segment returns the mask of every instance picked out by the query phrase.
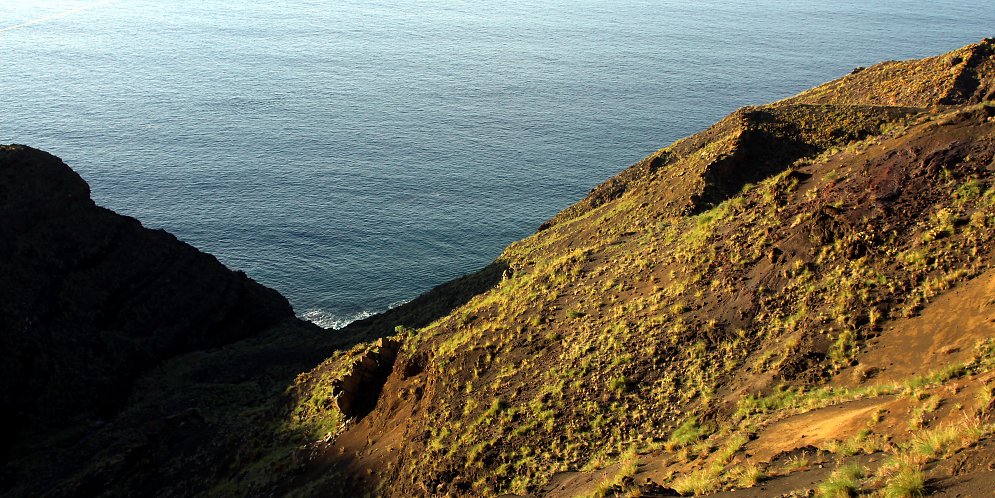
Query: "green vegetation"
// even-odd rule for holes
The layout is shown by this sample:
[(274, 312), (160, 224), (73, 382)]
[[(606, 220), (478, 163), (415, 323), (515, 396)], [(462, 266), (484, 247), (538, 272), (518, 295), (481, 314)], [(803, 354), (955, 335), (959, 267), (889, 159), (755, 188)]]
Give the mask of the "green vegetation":
[(859, 489), (859, 481), (863, 476), (863, 471), (858, 465), (847, 465), (837, 469), (824, 481), (818, 487), (818, 496), (821, 498), (846, 498), (857, 495)]
[(686, 421), (675, 430), (671, 434), (667, 442), (668, 447), (672, 449), (676, 449), (684, 447), (701, 439), (707, 433), (707, 429), (699, 425), (696, 418), (692, 417)]
[[(978, 106), (929, 110), (868, 105), (848, 106), (820, 105), (843, 97), (833, 84), (784, 102), (739, 111), (704, 132), (666, 147), (603, 186), (530, 237), (509, 246), (498, 260), (510, 270), (500, 283), (425, 327), (399, 333), (405, 356), (426, 358), (424, 374), (391, 381), (414, 394), (398, 405), (413, 411), (404, 430), (418, 437), (408, 444), (394, 474), (393, 490), (420, 490), (413, 477), (442, 486), (431, 492), (480, 495), (536, 493), (556, 471), (591, 472), (617, 465), (620, 470), (601, 483), (596, 494), (622, 493), (622, 482), (636, 473), (634, 454), (650, 452), (676, 472), (668, 485), (693, 494), (755, 483), (776, 472), (747, 458), (750, 435), (786, 417), (860, 399), (885, 396), (908, 398), (913, 409), (901, 430), (913, 429), (940, 440), (902, 447), (882, 434), (884, 413), (872, 411), (867, 429), (816, 444), (835, 458), (880, 451), (916, 451), (937, 459), (966, 443), (934, 433), (935, 418), (946, 411), (935, 386), (992, 370), (992, 344), (981, 347), (974, 359), (900, 382), (875, 383), (873, 374), (857, 365), (873, 339), (894, 321), (918, 315), (940, 295), (987, 270), (986, 251), (995, 244), (995, 191), (984, 165), (966, 158), (933, 168), (923, 157), (900, 164), (888, 150), (934, 150), (924, 145), (937, 121), (958, 118), (977, 128), (988, 124), (972, 115)], [(295, 423), (315, 438), (334, 432), (345, 421), (327, 406), (330, 394), (322, 388), (350, 358), (344, 353), (326, 363), (318, 380), (301, 379), (302, 392), (294, 408)], [(825, 495), (856, 492), (860, 479), (844, 467), (828, 482)], [(889, 76), (884, 87), (860, 91), (912, 105), (920, 98), (900, 94)], [(889, 191), (888, 167), (922, 180), (905, 191)], [(787, 471), (808, 468), (818, 457), (804, 455), (789, 462)], [(977, 395), (983, 407), (994, 396), (991, 388)], [(827, 384), (844, 373), (856, 382)], [(469, 481), (453, 483), (455, 469)]]
[(625, 480), (635, 475), (638, 469), (638, 456), (635, 447), (630, 447), (622, 456), (616, 472), (610, 477), (601, 482), (590, 496), (590, 498), (601, 498), (607, 496), (614, 489), (622, 487)]
[(683, 495), (692, 495), (697, 496), (706, 494), (715, 491), (718, 485), (717, 478), (717, 472), (713, 468), (708, 468), (686, 474), (678, 478), (671, 482), (671, 486), (679, 493)]
[(884, 487), (883, 492), (885, 498), (918, 498), (926, 495), (925, 482), (925, 477), (921, 468), (915, 467), (907, 464), (902, 466), (890, 477), (886, 486)]
[(763, 481), (766, 477), (764, 470), (754, 464), (749, 464), (744, 466), (734, 468), (730, 473), (730, 475), (734, 481), (735, 485), (742, 488), (747, 488), (752, 487)]

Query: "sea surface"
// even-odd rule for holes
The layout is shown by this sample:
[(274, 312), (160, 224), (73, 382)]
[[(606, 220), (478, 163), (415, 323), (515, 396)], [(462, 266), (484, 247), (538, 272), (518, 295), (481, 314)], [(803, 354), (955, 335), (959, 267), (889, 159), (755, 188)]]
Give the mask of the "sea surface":
[(796, 0), (593, 1), (323, 0), (0, 0), (0, 143), (25, 143), (59, 155), (89, 182), (97, 203), (171, 233), (288, 296), (300, 316), (333, 328), (410, 299), (440, 283), (485, 266), (509, 243), (532, 233), (540, 223), (585, 195), (593, 186), (656, 149), (703, 128), (741, 106), (778, 100), (876, 61), (936, 55), (995, 34), (995, 9), (990, 1)]

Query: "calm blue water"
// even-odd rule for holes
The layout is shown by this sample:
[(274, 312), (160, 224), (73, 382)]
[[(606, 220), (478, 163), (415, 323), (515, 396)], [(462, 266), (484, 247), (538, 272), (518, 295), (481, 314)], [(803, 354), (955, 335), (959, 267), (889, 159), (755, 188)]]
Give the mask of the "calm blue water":
[(995, 34), (995, 10), (990, 1), (868, 1), (780, 0), (621, 1), (291, 0), (122, 0), (116, 1), (0, 0), (0, 142), (25, 143), (58, 154), (90, 182), (96, 202), (170, 232), (285, 294), (301, 314), (329, 327), (409, 299), (433, 286), (488, 264), (507, 243), (522, 237), (604, 179), (661, 146), (704, 127), (740, 106), (773, 101), (876, 61), (934, 55)]

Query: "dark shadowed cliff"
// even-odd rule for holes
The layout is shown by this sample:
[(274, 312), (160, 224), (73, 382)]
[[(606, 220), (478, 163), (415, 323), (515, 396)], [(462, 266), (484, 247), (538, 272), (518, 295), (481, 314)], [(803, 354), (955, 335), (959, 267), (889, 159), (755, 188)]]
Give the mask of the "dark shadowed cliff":
[(257, 334), (279, 322), (294, 317), (289, 304), (281, 295), (252, 281), (242, 273), (230, 271), (211, 256), (181, 242), (165, 231), (145, 229), (138, 221), (96, 206), (90, 199), (88, 185), (64, 163), (49, 154), (25, 147), (7, 146), (0, 149), (0, 283), (0, 406), (5, 442), (38, 427), (62, 426), (72, 417), (106, 418), (116, 412), (130, 393), (136, 377), (168, 359), (187, 352), (222, 346)]
[[(296, 374), (327, 354), (331, 343), (326, 333), (296, 320), (286, 299), (161, 230), (145, 229), (138, 221), (93, 205), (86, 182), (53, 155), (22, 146), (1, 146), (0, 153), (0, 407), (3, 471), (0, 475), (0, 492), (18, 495), (138, 495), (174, 489), (171, 494), (188, 494), (208, 488), (234, 459), (224, 451), (239, 448), (247, 437), (272, 429), (264, 417), (248, 417), (244, 410), (267, 411), (279, 406), (283, 390)], [(241, 420), (224, 420), (235, 415), (246, 416)]]

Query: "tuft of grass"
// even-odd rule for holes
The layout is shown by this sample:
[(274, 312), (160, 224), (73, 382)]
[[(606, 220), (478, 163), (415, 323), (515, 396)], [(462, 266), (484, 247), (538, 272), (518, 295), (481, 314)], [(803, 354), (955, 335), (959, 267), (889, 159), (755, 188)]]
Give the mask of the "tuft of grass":
[(766, 478), (766, 474), (764, 470), (752, 463), (736, 468), (732, 473), (732, 475), (735, 480), (736, 485), (742, 488), (747, 488), (755, 486)]
[(707, 429), (698, 424), (696, 417), (692, 417), (687, 420), (672, 433), (668, 439), (666, 446), (670, 450), (684, 447), (701, 439), (707, 433)]
[(730, 461), (733, 456), (749, 441), (748, 437), (742, 434), (737, 434), (730, 437), (727, 443), (716, 455), (716, 460), (724, 464)]
[(961, 430), (956, 426), (951, 424), (933, 430), (922, 432), (916, 435), (911, 442), (911, 447), (914, 452), (926, 458), (936, 458), (948, 455), (960, 448)]
[(807, 452), (803, 451), (800, 455), (797, 455), (789, 458), (786, 464), (785, 470), (788, 472), (807, 468), (811, 465), (811, 461), (808, 456)]
[(873, 426), (878, 424), (882, 421), (883, 417), (887, 410), (883, 409), (877, 409), (872, 415), (869, 422), (869, 426)]
[(899, 467), (891, 476), (883, 490), (883, 494), (885, 498), (916, 498), (925, 496), (926, 492), (925, 485), (925, 476), (920, 466), (914, 465), (907, 461), (902, 461), (899, 465)]
[(602, 498), (608, 495), (623, 484), (627, 478), (631, 478), (637, 473), (638, 467), (638, 455), (635, 446), (630, 446), (622, 456), (619, 462), (618, 472), (599, 483), (591, 495), (587, 495), (591, 498)]
[(829, 355), (832, 362), (837, 368), (841, 368), (849, 364), (859, 351), (859, 345), (856, 331), (848, 328), (840, 333), (830, 348)]
[(992, 404), (992, 399), (995, 398), (995, 391), (991, 386), (983, 385), (977, 396), (978, 403), (977, 414), (980, 416), (988, 414), (986, 412)]
[(992, 433), (995, 428), (992, 424), (984, 424), (979, 419), (966, 416), (962, 422), (947, 425), (916, 435), (911, 442), (911, 449), (920, 455), (927, 458), (948, 457), (960, 449), (971, 446), (984, 437)]
[(835, 471), (824, 481), (818, 486), (817, 495), (821, 498), (845, 498), (856, 496), (859, 490), (859, 481), (863, 476), (863, 470), (857, 465), (851, 464), (839, 468)]
[(567, 317), (572, 318), (580, 318), (586, 316), (586, 313), (578, 310), (572, 309), (566, 312)]
[(867, 454), (882, 450), (884, 448), (886, 440), (879, 435), (873, 435), (869, 429), (865, 428), (856, 435), (846, 440), (832, 440), (828, 441), (823, 449), (840, 457), (846, 457), (862, 453)]
[(931, 396), (922, 404), (914, 409), (909, 420), (909, 429), (914, 430), (923, 428), (926, 424), (926, 416), (932, 413), (939, 407), (940, 399), (935, 396)]
[(624, 375), (618, 375), (611, 378), (609, 382), (609, 386), (613, 391), (617, 391), (621, 393), (627, 393), (632, 389), (633, 385), (632, 381)]
[(953, 193), (953, 202), (954, 206), (960, 207), (976, 200), (981, 196), (981, 186), (977, 180), (972, 178), (960, 185)]
[(670, 483), (671, 487), (681, 495), (687, 495), (692, 494), (696, 496), (707, 494), (716, 490), (719, 483), (715, 470), (711, 468), (707, 468), (682, 475)]

